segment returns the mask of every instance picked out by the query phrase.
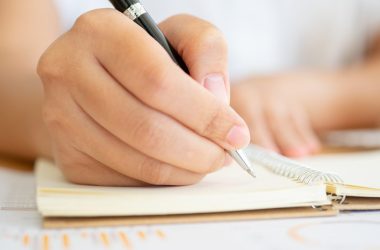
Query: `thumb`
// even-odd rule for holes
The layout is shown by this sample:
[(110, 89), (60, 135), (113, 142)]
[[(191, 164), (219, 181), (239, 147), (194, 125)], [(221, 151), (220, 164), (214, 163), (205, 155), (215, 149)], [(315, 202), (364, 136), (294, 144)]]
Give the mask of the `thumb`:
[(228, 70), (228, 52), (227, 45), (221, 32), (213, 25), (201, 19), (188, 15), (177, 15), (166, 20), (159, 25), (161, 29), (172, 45), (183, 59), (188, 67), (191, 77), (210, 91), (222, 102), (229, 104), (230, 98), (230, 88)]

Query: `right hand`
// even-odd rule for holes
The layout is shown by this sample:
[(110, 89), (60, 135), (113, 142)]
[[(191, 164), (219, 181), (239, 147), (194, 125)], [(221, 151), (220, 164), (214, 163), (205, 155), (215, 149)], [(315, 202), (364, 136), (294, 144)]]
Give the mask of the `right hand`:
[(222, 167), (227, 158), (225, 151), (240, 148), (250, 143), (249, 132), (244, 121), (229, 106), (229, 86), (227, 68), (227, 51), (225, 43), (219, 31), (207, 22), (185, 15), (173, 17), (163, 22), (160, 27), (187, 64), (191, 77), (186, 74), (172, 61), (163, 48), (138, 26), (116, 10), (103, 9), (87, 13), (79, 18), (72, 29), (56, 41), (43, 55), (38, 66), (38, 72), (44, 84), (45, 93), (44, 116), (52, 141), (55, 161), (69, 180), (81, 184), (127, 186), (150, 184), (159, 185), (185, 185), (197, 182), (205, 175)]

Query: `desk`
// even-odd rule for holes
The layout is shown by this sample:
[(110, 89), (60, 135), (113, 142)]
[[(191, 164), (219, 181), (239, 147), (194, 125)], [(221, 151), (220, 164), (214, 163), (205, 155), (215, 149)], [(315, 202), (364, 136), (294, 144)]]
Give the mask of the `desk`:
[[(41, 226), (42, 219), (34, 207), (30, 206), (26, 208), (17, 210), (13, 209), (0, 210), (0, 249), (13, 249), (48, 250), (63, 249), (68, 250), (105, 249), (109, 250), (118, 249), (192, 249), (310, 249), (380, 249), (380, 212), (366, 212), (344, 213), (336, 217), (264, 220), (236, 222), (204, 223), (176, 225), (162, 225), (104, 228), (94, 228), (51, 230), (44, 230)], [(33, 185), (34, 177), (31, 171), (31, 164), (10, 162), (6, 161), (7, 166), (18, 166), (14, 169), (0, 168), (0, 176), (11, 174), (29, 180), (28, 185)], [(4, 189), (5, 182), (0, 182), (0, 189)], [(29, 195), (33, 195), (32, 191)]]

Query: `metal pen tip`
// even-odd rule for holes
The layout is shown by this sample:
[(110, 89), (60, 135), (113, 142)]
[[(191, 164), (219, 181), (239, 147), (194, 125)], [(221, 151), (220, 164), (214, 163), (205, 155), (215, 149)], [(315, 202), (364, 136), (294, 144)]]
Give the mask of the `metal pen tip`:
[(240, 167), (241, 167), (249, 174), (253, 177), (256, 177), (252, 165), (250, 161), (246, 155), (243, 150), (236, 150), (232, 151), (228, 151), (228, 152), (233, 159), (237, 162)]

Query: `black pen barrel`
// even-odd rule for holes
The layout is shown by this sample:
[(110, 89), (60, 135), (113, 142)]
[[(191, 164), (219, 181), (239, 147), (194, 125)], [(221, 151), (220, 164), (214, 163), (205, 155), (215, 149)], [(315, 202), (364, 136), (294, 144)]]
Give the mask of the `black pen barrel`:
[(148, 32), (150, 36), (151, 36), (164, 48), (175, 63), (179, 66), (187, 73), (189, 73), (188, 69), (186, 65), (181, 57), (166, 38), (157, 25), (148, 13), (145, 13), (135, 20), (136, 23)]
[[(175, 63), (187, 73), (189, 73), (188, 69), (182, 58), (172, 46), (158, 27), (156, 23), (148, 13), (146, 12), (134, 18), (134, 22), (141, 27), (163, 47)], [(140, 4), (139, 0), (109, 0), (119, 12), (125, 13), (131, 6)]]
[(116, 9), (121, 12), (124, 13), (128, 8), (134, 4), (139, 3), (141, 2), (138, 0), (109, 0), (115, 8)]

